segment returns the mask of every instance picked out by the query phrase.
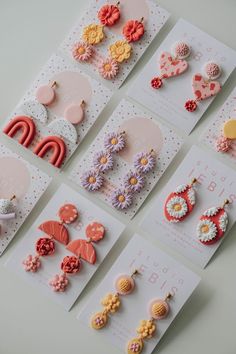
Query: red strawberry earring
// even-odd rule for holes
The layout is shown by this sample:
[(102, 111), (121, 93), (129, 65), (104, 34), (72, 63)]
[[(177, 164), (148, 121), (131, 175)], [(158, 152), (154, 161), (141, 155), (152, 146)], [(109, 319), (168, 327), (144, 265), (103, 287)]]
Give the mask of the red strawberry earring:
[(192, 212), (196, 202), (196, 198), (195, 193), (194, 186), (198, 181), (194, 177), (190, 184), (183, 184), (178, 186), (174, 192), (170, 193), (165, 202), (164, 212), (166, 219), (170, 222), (176, 223), (182, 221)]
[(61, 263), (62, 274), (57, 274), (51, 279), (49, 283), (52, 287), (55, 292), (64, 292), (66, 289), (69, 283), (68, 275), (73, 275), (79, 272), (81, 268), (81, 259), (91, 264), (95, 264), (96, 260), (96, 252), (94, 247), (92, 243), (96, 243), (104, 238), (105, 233), (105, 229), (103, 225), (97, 222), (93, 222), (86, 227), (86, 234), (87, 240), (81, 239), (72, 241), (65, 247), (70, 251), (76, 255), (74, 256), (68, 256), (64, 257)]
[(153, 78), (151, 81), (151, 86), (155, 89), (159, 89), (163, 84), (163, 79), (168, 79), (172, 77), (177, 76), (185, 72), (188, 68), (188, 63), (185, 59), (190, 55), (191, 51), (190, 47), (186, 43), (182, 42), (177, 42), (172, 48), (172, 54), (168, 52), (162, 52), (159, 59), (160, 71), (161, 75)]
[(209, 62), (205, 64), (204, 68), (204, 72), (206, 76), (206, 78), (205, 79), (201, 73), (199, 73), (195, 74), (192, 79), (192, 86), (193, 92), (195, 96), (195, 99), (191, 99), (185, 102), (185, 109), (190, 112), (194, 112), (197, 108), (197, 103), (208, 98), (214, 96), (221, 90), (221, 86), (219, 82), (215, 81), (221, 74), (221, 69), (219, 65), (213, 62)]

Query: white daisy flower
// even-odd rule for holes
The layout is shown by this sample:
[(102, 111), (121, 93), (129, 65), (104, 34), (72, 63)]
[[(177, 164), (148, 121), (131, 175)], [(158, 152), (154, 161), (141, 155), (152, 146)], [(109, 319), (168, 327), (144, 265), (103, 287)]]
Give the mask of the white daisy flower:
[(179, 219), (186, 215), (188, 209), (186, 201), (181, 197), (175, 196), (170, 199), (167, 204), (166, 207), (169, 214), (171, 216), (175, 218)]
[(203, 219), (205, 220), (200, 220), (200, 221), (197, 226), (197, 235), (200, 241), (204, 242), (208, 242), (213, 240), (216, 237), (217, 233), (217, 228), (215, 224), (211, 221), (207, 219)]
[(193, 188), (189, 188), (188, 193), (187, 193), (189, 201), (192, 206), (195, 205), (196, 200), (195, 197), (195, 192)]
[(228, 222), (228, 216), (226, 212), (225, 212), (220, 216), (219, 221), (219, 226), (222, 231), (225, 232), (227, 228)]
[(213, 216), (217, 214), (220, 208), (218, 207), (213, 207), (208, 209), (202, 214), (205, 216), (209, 216), (207, 217)]

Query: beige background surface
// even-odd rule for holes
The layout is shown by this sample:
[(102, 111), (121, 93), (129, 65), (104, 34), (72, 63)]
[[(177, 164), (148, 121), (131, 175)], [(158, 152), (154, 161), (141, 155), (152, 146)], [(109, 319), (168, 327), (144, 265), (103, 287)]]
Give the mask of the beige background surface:
[[(71, 160), (64, 173), (59, 175), (54, 169), (38, 160), (27, 151), (1, 135), (0, 140), (15, 151), (19, 151), (25, 158), (55, 177), (53, 183), (0, 260), (0, 354), (63, 354), (68, 352), (75, 353), (118, 354), (119, 352), (101, 338), (93, 336), (91, 330), (80, 325), (76, 318), (76, 314), (86, 301), (86, 297), (92, 292), (134, 232), (139, 231), (138, 225), (144, 214), (151, 204), (151, 200), (166, 182), (192, 144), (196, 143), (205, 126), (216, 113), (236, 84), (236, 72), (231, 78), (191, 135), (185, 138), (184, 146), (138, 214), (128, 226), (118, 243), (102, 266), (99, 272), (90, 283), (70, 313), (64, 312), (58, 305), (53, 303), (4, 267), (4, 263), (11, 253), (15, 243), (19, 241), (62, 181), (72, 185), (66, 178), (75, 161), (85, 150), (125, 93), (133, 78), (150, 57), (179, 17), (183, 17), (236, 50), (235, 26), (236, 0), (231, 0), (160, 0), (159, 4), (166, 8), (172, 15), (169, 21), (140, 61), (122, 88), (114, 96), (98, 121)], [(0, 109), (1, 123), (13, 108), (45, 62), (86, 7), (86, 0), (46, 0), (37, 1), (27, 0), (0, 0), (0, 79), (1, 104)], [(154, 239), (153, 242), (198, 273), (202, 278), (202, 282), (164, 337), (155, 352), (163, 354), (200, 354), (234, 354), (236, 349), (235, 331), (236, 325), (236, 309), (235, 300), (236, 284), (235, 280), (236, 228), (235, 226), (207, 268), (202, 271)], [(221, 157), (212, 151), (213, 156)]]

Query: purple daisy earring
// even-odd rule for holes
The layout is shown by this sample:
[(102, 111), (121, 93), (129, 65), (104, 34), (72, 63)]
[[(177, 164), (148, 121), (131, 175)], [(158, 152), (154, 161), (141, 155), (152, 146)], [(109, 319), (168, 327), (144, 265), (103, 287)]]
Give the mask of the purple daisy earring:
[(121, 210), (129, 208), (131, 206), (133, 199), (133, 195), (141, 191), (145, 185), (145, 176), (143, 176), (153, 170), (156, 164), (156, 155), (153, 149), (148, 152), (142, 152), (137, 154), (134, 159), (134, 170), (128, 172), (125, 176), (123, 180), (123, 188), (119, 188), (114, 191), (111, 196), (111, 202), (113, 206), (117, 209), (121, 209)]
[(82, 175), (81, 179), (81, 183), (83, 187), (89, 191), (97, 191), (102, 187), (104, 182), (104, 178), (103, 174), (107, 172), (113, 168), (114, 162), (113, 154), (121, 151), (125, 146), (125, 132), (117, 133), (113, 132), (106, 135), (104, 141), (104, 150), (98, 152), (94, 155), (93, 160), (93, 167), (91, 170), (87, 171)]

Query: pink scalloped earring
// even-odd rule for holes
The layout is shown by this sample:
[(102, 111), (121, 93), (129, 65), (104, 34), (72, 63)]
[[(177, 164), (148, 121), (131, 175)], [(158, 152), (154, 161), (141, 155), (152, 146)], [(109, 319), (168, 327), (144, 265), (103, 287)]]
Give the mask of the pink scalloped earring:
[(130, 275), (122, 274), (117, 277), (115, 281), (115, 288), (116, 292), (107, 294), (102, 300), (101, 302), (104, 307), (102, 311), (96, 313), (91, 317), (90, 324), (92, 328), (97, 330), (101, 329), (107, 325), (109, 319), (109, 315), (113, 314), (119, 310), (121, 303), (121, 297), (132, 293), (134, 289), (135, 285), (135, 279), (136, 275), (140, 274), (138, 270), (136, 270)]
[(190, 100), (186, 101), (185, 105), (185, 109), (190, 112), (194, 112), (197, 108), (199, 102), (208, 98), (214, 96), (221, 90), (221, 86), (219, 82), (215, 80), (221, 75), (221, 69), (219, 65), (213, 62), (209, 62), (205, 64), (204, 68), (204, 72), (206, 76), (206, 78), (205, 79), (201, 73), (199, 73), (195, 74), (192, 79), (192, 87), (195, 98)]
[(58, 210), (59, 221), (53, 220), (47, 221), (41, 224), (38, 228), (48, 236), (41, 237), (36, 241), (35, 246), (36, 255), (29, 254), (22, 262), (25, 271), (36, 273), (41, 266), (40, 257), (51, 256), (55, 253), (55, 244), (54, 240), (64, 245), (67, 245), (69, 241), (69, 233), (65, 225), (68, 225), (74, 222), (79, 216), (77, 208), (72, 204), (65, 204)]
[(196, 203), (196, 199), (194, 187), (197, 182), (198, 182), (196, 178), (192, 178), (194, 179), (188, 184), (183, 184), (178, 186), (175, 191), (169, 194), (165, 202), (164, 208), (164, 212), (166, 219), (170, 222), (175, 223), (183, 221), (187, 217), (191, 214), (194, 208)]
[(155, 334), (157, 329), (155, 322), (166, 318), (170, 310), (169, 301), (173, 296), (171, 293), (168, 293), (164, 299), (153, 299), (150, 303), (148, 307), (148, 313), (150, 317), (148, 320), (141, 320), (139, 326), (136, 331), (137, 331), (138, 336), (132, 339), (128, 342), (127, 349), (127, 354), (135, 354), (133, 353), (139, 354), (143, 351), (144, 347), (145, 340), (152, 338)]
[(226, 153), (230, 150), (232, 149), (232, 144), (235, 139), (236, 141), (236, 119), (230, 119), (226, 121), (223, 126), (222, 132), (218, 138), (217, 138), (215, 147), (218, 152)]
[(134, 169), (126, 174), (123, 180), (123, 186), (120, 188), (114, 190), (111, 195), (111, 203), (114, 208), (123, 210), (129, 208), (132, 204), (134, 195), (139, 192), (144, 188), (145, 184), (145, 179), (144, 175), (150, 172), (155, 168), (156, 162), (156, 155), (153, 149), (151, 151), (138, 153), (134, 158)]
[(113, 168), (114, 163), (114, 159), (113, 155), (119, 152), (125, 148), (125, 132), (117, 133), (113, 132), (106, 135), (104, 141), (104, 150), (98, 152), (94, 155), (93, 162), (93, 166), (90, 170), (85, 172), (81, 177), (81, 183), (83, 187), (87, 190), (92, 192), (97, 191), (103, 186), (104, 180), (104, 173), (106, 173)]
[(185, 43), (181, 41), (176, 43), (172, 48), (172, 54), (168, 52), (162, 52), (159, 60), (160, 72), (161, 76), (157, 76), (152, 79), (150, 85), (151, 83), (152, 88), (157, 89), (161, 88), (163, 84), (163, 80), (168, 79), (180, 75), (185, 72), (188, 68), (188, 63), (185, 59), (190, 55), (191, 51), (190, 47)]
[(66, 290), (69, 283), (69, 276), (77, 274), (80, 270), (82, 265), (82, 259), (90, 264), (95, 264), (96, 260), (96, 250), (92, 243), (96, 243), (103, 239), (105, 235), (105, 230), (104, 226), (100, 223), (96, 222), (91, 222), (86, 228), (86, 240), (82, 239), (78, 239), (74, 240), (67, 244), (66, 249), (75, 254), (75, 256), (68, 256), (64, 257), (62, 261), (60, 266), (62, 273), (60, 274), (56, 274), (49, 282), (49, 284), (55, 292), (63, 292)]
[(120, 11), (119, 7), (120, 3), (119, 0), (115, 5), (111, 4), (107, 4), (102, 6), (98, 13), (98, 17), (100, 24), (93, 23), (87, 26), (83, 29), (82, 40), (74, 44), (72, 48), (72, 55), (75, 60), (81, 62), (88, 62), (95, 54), (94, 50), (94, 46), (98, 44), (104, 40), (105, 36), (104, 31), (104, 27), (110, 27), (116, 24), (120, 18)]

